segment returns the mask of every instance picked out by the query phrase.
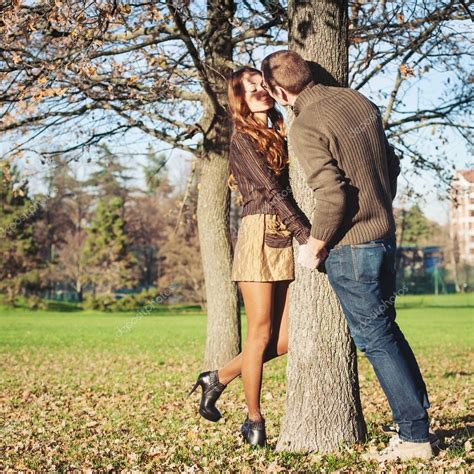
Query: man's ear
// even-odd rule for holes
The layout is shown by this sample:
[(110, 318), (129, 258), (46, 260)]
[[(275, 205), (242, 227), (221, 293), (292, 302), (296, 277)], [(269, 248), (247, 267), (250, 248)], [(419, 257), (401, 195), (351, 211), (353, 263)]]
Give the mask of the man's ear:
[(279, 98), (288, 103), (288, 95), (285, 89), (277, 85), (275, 87), (275, 91), (277, 94)]

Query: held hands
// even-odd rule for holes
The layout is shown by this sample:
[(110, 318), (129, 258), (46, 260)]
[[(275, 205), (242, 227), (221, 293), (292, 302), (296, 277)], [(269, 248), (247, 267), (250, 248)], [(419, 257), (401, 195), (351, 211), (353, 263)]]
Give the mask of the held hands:
[(306, 244), (300, 245), (298, 255), (297, 262), (304, 267), (314, 270), (316, 268), (325, 260), (328, 255), (328, 253), (325, 247), (326, 242), (318, 240), (311, 236), (310, 237)]
[(303, 244), (299, 246), (297, 262), (302, 266), (307, 268), (313, 270), (318, 266), (320, 262), (320, 258), (319, 258), (313, 253), (308, 244)]

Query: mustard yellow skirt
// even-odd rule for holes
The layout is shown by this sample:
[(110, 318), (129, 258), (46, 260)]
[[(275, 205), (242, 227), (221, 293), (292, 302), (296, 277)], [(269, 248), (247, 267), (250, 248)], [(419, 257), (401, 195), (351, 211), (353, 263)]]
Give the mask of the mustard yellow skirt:
[(294, 259), (292, 241), (292, 235), (281, 221), (278, 215), (270, 214), (252, 214), (243, 216), (235, 245), (231, 280), (236, 281), (267, 281), (294, 280)]

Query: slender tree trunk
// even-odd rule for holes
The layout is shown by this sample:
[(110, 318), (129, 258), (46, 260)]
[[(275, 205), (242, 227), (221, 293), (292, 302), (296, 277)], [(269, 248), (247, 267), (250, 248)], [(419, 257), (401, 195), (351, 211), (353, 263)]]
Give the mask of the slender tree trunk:
[[(277, 447), (278, 451), (318, 451), (323, 453), (337, 450), (343, 444), (351, 444), (362, 440), (365, 436), (365, 425), (360, 404), (356, 352), (338, 301), (324, 274), (303, 269), (297, 265), (295, 282), (291, 285), (290, 302), (289, 347), (286, 406)], [(323, 73), (327, 84), (347, 85), (348, 67), (347, 34), (347, 1), (307, 1), (289, 0), (289, 11), (290, 49), (297, 51), (307, 60), (317, 62), (322, 68), (312, 64), (314, 72)], [(296, 200), (307, 215), (311, 215), (314, 203), (312, 193), (306, 184), (304, 173), (296, 159), (291, 157), (290, 174)]]
[(232, 59), (232, 48), (231, 41), (232, 29), (231, 22), (234, 11), (233, 0), (208, 0), (208, 19), (207, 36), (204, 47), (206, 60), (206, 72), (211, 83), (212, 90), (216, 92), (220, 106), (216, 109), (208, 95), (205, 96), (203, 121), (204, 135), (204, 157), (201, 163), (201, 169), (198, 198), (197, 215), (200, 245), (206, 289), (207, 307), (207, 336), (204, 366), (210, 369), (220, 367), (239, 353), (241, 345), (240, 334), (240, 309), (238, 303), (236, 284), (231, 281), (232, 250), (229, 227), (230, 191), (227, 186), (227, 180), (229, 173), (228, 152), (229, 148), (230, 124), (225, 108), (227, 83), (226, 79), (230, 71), (224, 62)]
[(76, 281), (76, 293), (78, 297), (78, 301), (81, 302), (83, 301), (83, 290), (81, 282)]

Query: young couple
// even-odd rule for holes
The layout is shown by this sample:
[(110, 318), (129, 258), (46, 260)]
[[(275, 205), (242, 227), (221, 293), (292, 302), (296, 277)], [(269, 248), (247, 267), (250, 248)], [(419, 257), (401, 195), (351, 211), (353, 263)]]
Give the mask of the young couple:
[[(288, 335), (289, 285), (294, 279), (293, 236), (299, 243), (298, 263), (310, 269), (316, 268), (323, 259), (329, 281), (340, 302), (355, 344), (368, 358), (387, 397), (397, 426), (388, 447), (379, 453), (365, 455), (367, 459), (386, 460), (420, 458), (427, 459), (432, 456), (427, 411), (429, 404), (426, 389), (415, 357), (395, 320), (395, 225), (392, 208), (400, 162), (387, 142), (378, 108), (360, 93), (350, 89), (322, 85), (313, 77), (305, 60), (295, 52), (281, 50), (264, 58), (261, 72), (247, 66), (231, 74), (228, 85), (229, 105), (233, 123), (230, 157), (231, 172), (243, 197), (242, 219), (234, 254), (232, 281), (238, 281), (244, 301), (248, 325), (247, 339), (243, 351), (223, 367), (200, 374), (192, 391), (201, 385), (202, 391), (199, 412), (206, 419), (216, 421), (221, 417), (216, 402), (228, 384), (238, 376), (242, 377), (248, 412), (241, 429), (244, 440), (251, 445), (266, 445), (265, 421), (261, 411), (260, 400), (263, 363), (288, 352)], [(295, 116), (289, 134), (294, 152), (306, 175), (307, 183), (314, 192), (315, 206), (311, 224), (292, 198), (288, 172), (288, 155), (283, 118), (275, 103), (292, 108)]]

